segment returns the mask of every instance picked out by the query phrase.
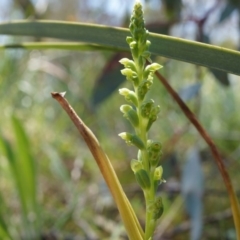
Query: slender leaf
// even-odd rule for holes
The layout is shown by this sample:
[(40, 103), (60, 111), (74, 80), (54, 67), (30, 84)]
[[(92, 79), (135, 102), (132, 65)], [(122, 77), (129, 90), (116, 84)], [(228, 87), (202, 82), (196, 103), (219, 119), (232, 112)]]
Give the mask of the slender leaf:
[[(0, 139), (0, 145), (2, 150), (4, 154), (8, 160), (12, 175), (16, 185), (16, 189), (18, 192), (20, 200), (22, 211), (22, 219), (20, 227), (23, 232), (24, 237), (32, 239), (37, 239), (38, 234), (38, 230), (37, 226), (39, 218), (38, 217), (38, 211), (36, 201), (36, 181), (35, 177), (36, 171), (35, 172), (34, 162), (31, 154), (29, 141), (24, 129), (21, 123), (17, 118), (13, 117), (12, 122), (16, 140), (16, 143), (14, 149), (8, 140), (1, 136)], [(35, 221), (29, 219), (29, 214), (35, 214)]]
[(18, 167), (18, 170), (21, 176), (20, 180), (22, 184), (22, 189), (27, 206), (32, 210), (34, 210), (31, 208), (35, 205), (36, 199), (36, 173), (35, 169), (34, 162), (30, 149), (30, 146), (28, 138), (22, 125), (20, 121), (15, 117), (13, 117), (12, 120), (14, 130), (16, 138), (17, 143), (16, 144), (17, 152), (17, 156), (16, 154), (17, 159), (16, 163)]
[(21, 180), (21, 176), (19, 173), (18, 165), (17, 164), (17, 160), (14, 152), (12, 147), (10, 143), (7, 139), (2, 136), (0, 138), (0, 142), (1, 148), (9, 163), (10, 168), (14, 181), (16, 185), (16, 188), (18, 192), (21, 201), (22, 211), (23, 209), (23, 214), (27, 215), (27, 204), (26, 204), (24, 196), (23, 191), (21, 191), (22, 187)]
[(221, 84), (225, 86), (229, 86), (230, 85), (229, 76), (228, 78), (228, 73), (221, 71), (220, 71), (216, 69), (210, 68), (210, 70), (215, 77)]
[(203, 173), (201, 167), (199, 151), (195, 147), (188, 152), (187, 160), (184, 167), (183, 171), (182, 180), (182, 191), (185, 201), (185, 206), (189, 215), (191, 219), (191, 240), (198, 240), (201, 238), (202, 226), (202, 213), (203, 209), (202, 205), (203, 187)]
[(9, 163), (10, 168), (12, 173), (13, 178), (16, 185), (16, 188), (18, 191), (19, 196), (21, 200), (22, 209), (24, 214), (28, 213), (27, 212), (27, 208), (23, 192), (21, 190), (21, 177), (18, 170), (17, 162), (15, 154), (12, 147), (10, 143), (7, 139), (2, 136), (0, 138), (1, 141), (0, 141), (4, 155), (5, 155)]
[[(98, 25), (74, 23), (67, 22), (53, 21), (15, 21), (17, 22), (5, 23), (0, 24), (0, 34), (4, 34), (39, 37), (44, 37), (55, 38), (74, 41), (98, 44), (104, 47), (114, 47), (112, 48), (127, 50), (128, 47), (125, 40), (130, 34), (128, 29)], [(163, 35), (150, 33), (149, 38), (152, 44), (151, 51), (153, 54), (160, 55), (165, 57), (196, 64), (221, 70), (235, 74), (240, 75), (240, 52), (207, 44), (186, 40), (179, 38)]]
[[(40, 235), (39, 230), (39, 225), (40, 221), (38, 207), (37, 202), (36, 179), (36, 171), (33, 157), (31, 151), (30, 143), (27, 135), (21, 123), (17, 118), (13, 116), (12, 119), (12, 123), (15, 135), (16, 140), (15, 163), (16, 173), (18, 177), (18, 188), (19, 194), (21, 198), (22, 203), (23, 213), (22, 217), (23, 221), (24, 238), (28, 239), (38, 239), (39, 235)], [(34, 216), (34, 220), (30, 218), (30, 216)]]
[(230, 16), (233, 12), (233, 11), (237, 9), (237, 7), (233, 5), (233, 4), (229, 2), (230, 3), (226, 3), (226, 4), (220, 15), (218, 22), (220, 23), (222, 22)]
[[(228, 78), (228, 73), (223, 71), (218, 70), (213, 68), (209, 68), (209, 69), (215, 77), (221, 84), (225, 86), (229, 86), (230, 85), (229, 76)], [(204, 43), (210, 44), (210, 40), (208, 35), (204, 35), (203, 39), (204, 41)]]

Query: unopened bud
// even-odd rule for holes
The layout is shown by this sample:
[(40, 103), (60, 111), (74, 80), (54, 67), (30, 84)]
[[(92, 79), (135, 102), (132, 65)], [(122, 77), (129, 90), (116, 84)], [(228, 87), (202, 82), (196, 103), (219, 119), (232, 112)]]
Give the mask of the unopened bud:
[(130, 81), (134, 82), (134, 84), (137, 84), (138, 82), (138, 77), (136, 72), (128, 68), (123, 69), (121, 71), (122, 75), (125, 75), (127, 80)]
[(145, 171), (147, 170), (141, 169), (139, 171), (135, 172), (135, 176), (137, 181), (143, 190), (144, 189), (149, 189), (151, 185), (150, 179), (148, 173)]
[(132, 91), (126, 88), (121, 88), (123, 89), (119, 89), (120, 96), (121, 95), (123, 95), (125, 97), (126, 101), (133, 103), (135, 106), (138, 106), (138, 102), (135, 92)]
[(163, 170), (162, 166), (157, 167), (154, 171), (154, 180), (161, 180), (162, 178)]
[(136, 135), (125, 132), (121, 133), (118, 135), (129, 145), (134, 145), (140, 149), (144, 149), (145, 148), (144, 144), (141, 139), (137, 136)]
[(149, 161), (151, 165), (151, 167), (156, 167), (158, 165), (160, 157), (162, 154), (162, 150), (161, 152), (162, 146), (160, 142), (148, 140), (147, 147), (148, 155), (149, 157)]
[(134, 127), (138, 127), (139, 123), (139, 122), (138, 116), (135, 110), (129, 105), (122, 105), (120, 108), (121, 112), (125, 113), (124, 114), (123, 116), (130, 121), (130, 122), (133, 126)]
[(152, 84), (152, 82), (153, 81), (145, 80), (141, 82), (138, 88), (138, 96), (140, 100), (143, 100), (146, 94), (149, 90)]
[(160, 112), (160, 107), (159, 105), (154, 107), (151, 109), (151, 112), (149, 116), (149, 120), (147, 128), (147, 130), (149, 130), (152, 124), (157, 120), (159, 112)]
[(145, 118), (149, 118), (154, 102), (151, 98), (150, 100), (143, 102), (140, 109), (141, 113), (141, 115)]
[(131, 60), (127, 58), (122, 58), (119, 62), (124, 65), (125, 68), (128, 68), (134, 71), (136, 71), (136, 69), (134, 61)]
[(143, 168), (142, 163), (139, 161), (135, 159), (131, 160), (131, 168), (134, 173), (135, 173), (141, 169)]
[(143, 75), (145, 79), (147, 79), (149, 74), (152, 73), (153, 73), (158, 70), (162, 68), (163, 67), (159, 64), (157, 63), (153, 63), (147, 66), (146, 67), (144, 71), (144, 75)]
[(163, 213), (164, 209), (163, 206), (162, 199), (161, 197), (157, 197), (154, 203), (153, 216), (153, 218), (155, 221), (159, 219)]

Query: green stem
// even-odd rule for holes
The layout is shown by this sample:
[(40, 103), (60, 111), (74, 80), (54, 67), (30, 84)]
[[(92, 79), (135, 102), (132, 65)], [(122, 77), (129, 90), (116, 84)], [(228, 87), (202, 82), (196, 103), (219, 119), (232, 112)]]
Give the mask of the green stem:
[(151, 206), (154, 204), (155, 200), (155, 194), (153, 178), (153, 174), (152, 173), (150, 177), (151, 183), (151, 188), (144, 193), (146, 205), (146, 213), (145, 230), (145, 240), (149, 240), (149, 238), (151, 238), (155, 229), (156, 223), (156, 222), (153, 217), (153, 213), (154, 209)]
[[(153, 174), (150, 174), (151, 188), (148, 190), (144, 191), (145, 200), (146, 206), (145, 229), (145, 240), (149, 240), (152, 236), (156, 225), (154, 220), (153, 219), (153, 210), (150, 206), (154, 203), (155, 197)], [(139, 109), (137, 109), (137, 111), (139, 119), (139, 126), (136, 130), (136, 134), (140, 137), (143, 142), (146, 147), (147, 145), (147, 136), (146, 127), (144, 124), (144, 118), (142, 117)], [(146, 148), (142, 150), (141, 151), (141, 156), (144, 169), (149, 173), (150, 173), (150, 171), (148, 155)], [(141, 102), (139, 99), (139, 103), (138, 106), (140, 107), (141, 106)], [(137, 95), (137, 88), (135, 88), (135, 91)], [(139, 77), (140, 79), (140, 75), (139, 73)]]

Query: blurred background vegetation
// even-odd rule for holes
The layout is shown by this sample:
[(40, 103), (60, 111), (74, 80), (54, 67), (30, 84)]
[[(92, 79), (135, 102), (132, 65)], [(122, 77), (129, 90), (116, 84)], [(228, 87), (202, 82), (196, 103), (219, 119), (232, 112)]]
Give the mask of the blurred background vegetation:
[[(66, 97), (81, 117), (94, 132), (111, 160), (123, 186), (140, 220), (144, 224), (144, 203), (142, 194), (129, 167), (130, 160), (136, 156), (134, 148), (129, 147), (116, 135), (129, 128), (128, 123), (123, 118), (118, 108), (124, 101), (117, 91), (118, 87), (129, 85), (120, 74), (121, 65), (117, 62), (124, 54), (109, 52), (85, 52), (56, 50), (32, 51), (9, 49), (0, 52), (0, 107), (1, 111), (0, 124), (0, 233), (1, 239), (37, 239), (37, 235), (44, 239), (126, 239), (118, 212), (96, 165), (85, 144), (64, 112), (51, 97), (51, 91), (67, 91)], [(151, 137), (163, 143), (163, 153), (164, 177), (167, 181), (159, 190), (165, 209), (154, 239), (236, 239), (228, 198), (223, 182), (207, 146), (162, 85), (156, 80), (151, 90), (154, 100), (162, 106), (159, 119), (155, 124), (155, 130), (151, 132)], [(239, 112), (240, 100), (239, 88), (240, 82), (239, 77), (221, 72), (169, 59), (159, 57), (155, 60), (164, 66), (162, 73), (196, 115), (218, 146), (236, 190), (240, 194), (239, 182), (240, 156), (240, 116)], [(144, 5), (146, 24), (148, 31), (166, 34), (235, 49), (239, 49), (240, 17), (240, 5), (238, 0), (213, 0), (209, 1), (197, 0), (145, 0)], [(134, 1), (122, 0), (103, 0), (95, 1), (73, 0), (67, 1), (45, 0), (0, 0), (0, 21), (6, 21), (20, 19), (45, 19), (84, 22), (127, 27)], [(9, 43), (37, 40), (32, 38), (1, 36), (0, 43)]]

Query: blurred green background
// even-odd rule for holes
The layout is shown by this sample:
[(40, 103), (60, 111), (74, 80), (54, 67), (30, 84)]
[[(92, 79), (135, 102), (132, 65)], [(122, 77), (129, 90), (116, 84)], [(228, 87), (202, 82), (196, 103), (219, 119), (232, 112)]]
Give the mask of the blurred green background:
[[(117, 88), (129, 85), (120, 74), (121, 65), (117, 61), (125, 55), (108, 52), (88, 52), (55, 50), (33, 51), (8, 49), (0, 52), (0, 107), (1, 111), (0, 126), (0, 239), (113, 239), (127, 239), (117, 210), (94, 160), (72, 123), (50, 94), (54, 91), (67, 91), (66, 97), (81, 117), (93, 131), (111, 160), (123, 186), (142, 224), (144, 224), (145, 208), (142, 194), (129, 167), (130, 160), (136, 156), (136, 149), (127, 146), (117, 135), (131, 128), (118, 109), (125, 101), (118, 93)], [(215, 163), (207, 146), (160, 82), (156, 79), (151, 91), (152, 97), (161, 107), (161, 113), (151, 132), (151, 138), (162, 141), (163, 153), (164, 178), (168, 181), (158, 190), (163, 199), (165, 209), (154, 239), (235, 239), (235, 234), (228, 197), (222, 180)], [(214, 70), (160, 57), (151, 57), (164, 66), (161, 72), (195, 114), (217, 145), (239, 196), (240, 141), (240, 96), (239, 92), (240, 82), (239, 77)], [(209, 1), (197, 0), (147, 0), (143, 2), (145, 14), (146, 28), (150, 31), (213, 44), (233, 49), (238, 49), (240, 28), (239, 21), (240, 6), (239, 1), (213, 0)], [(134, 1), (122, 0), (89, 1), (77, 0), (64, 1), (48, 0), (0, 0), (0, 21), (7, 21), (21, 19), (37, 19), (74, 21), (127, 27)], [(35, 38), (1, 36), (0, 40), (2, 44), (26, 41), (51, 41), (51, 39), (33, 39)]]

